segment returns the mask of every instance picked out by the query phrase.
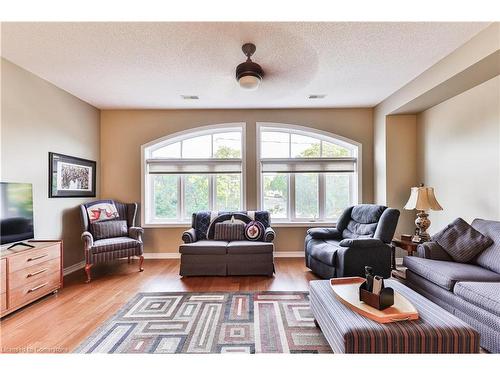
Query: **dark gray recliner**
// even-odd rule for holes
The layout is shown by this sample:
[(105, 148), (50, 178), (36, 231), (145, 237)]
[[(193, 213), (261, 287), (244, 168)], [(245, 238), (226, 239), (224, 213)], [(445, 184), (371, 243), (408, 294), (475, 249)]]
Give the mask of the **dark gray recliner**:
[(305, 239), (305, 258), (306, 266), (319, 276), (326, 279), (330, 278), (356, 276), (364, 277), (364, 266), (372, 266), (375, 274), (386, 278), (390, 277), (391, 269), (391, 249), (390, 244), (396, 228), (400, 214), (399, 210), (378, 205), (368, 204), (363, 204), (346, 208), (339, 218), (335, 228), (310, 228)]

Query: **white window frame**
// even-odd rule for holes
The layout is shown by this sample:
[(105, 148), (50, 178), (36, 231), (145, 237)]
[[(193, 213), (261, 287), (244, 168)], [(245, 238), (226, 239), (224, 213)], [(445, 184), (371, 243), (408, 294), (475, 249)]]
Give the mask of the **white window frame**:
[[(312, 137), (342, 146), (353, 150), (353, 155), (356, 159), (356, 172), (350, 175), (350, 194), (352, 204), (357, 204), (362, 201), (362, 144), (348, 138), (329, 132), (299, 125), (268, 122), (256, 122), (256, 146), (257, 174), (256, 178), (259, 209), (264, 209), (264, 203), (263, 184), (261, 162), (261, 135), (262, 131), (268, 131), (289, 132), (289, 141), (292, 134), (297, 134)], [(331, 218), (322, 219), (324, 211), (326, 199), (326, 181), (324, 173), (319, 173), (318, 189), (319, 207), (318, 212), (319, 216), (318, 220), (298, 218), (294, 217), (295, 211), (295, 173), (288, 173), (288, 218), (273, 218), (273, 226), (302, 226), (307, 224), (314, 223), (321, 225), (335, 225), (336, 221)], [(289, 148), (291, 148), (291, 142), (289, 142)]]
[[(170, 144), (182, 141), (188, 139), (205, 135), (212, 135), (211, 149), (213, 146), (213, 135), (233, 131), (239, 131), (241, 134), (241, 171), (240, 206), (242, 211), (246, 209), (246, 123), (242, 122), (226, 123), (216, 124), (198, 127), (174, 133), (151, 141), (141, 146), (141, 225), (146, 228), (171, 227), (184, 227), (191, 222), (191, 218), (183, 218), (184, 202), (184, 176), (180, 176), (178, 180), (178, 198), (180, 201), (177, 207), (177, 218), (158, 221), (153, 221), (150, 213), (154, 211), (153, 187), (150, 183), (150, 179), (147, 173), (147, 158), (155, 150)], [(213, 207), (216, 199), (216, 175), (209, 175), (209, 207)], [(199, 160), (215, 160), (202, 158)], [(182, 155), (182, 142), (181, 144), (181, 157)], [(212, 149), (210, 153), (212, 156)]]

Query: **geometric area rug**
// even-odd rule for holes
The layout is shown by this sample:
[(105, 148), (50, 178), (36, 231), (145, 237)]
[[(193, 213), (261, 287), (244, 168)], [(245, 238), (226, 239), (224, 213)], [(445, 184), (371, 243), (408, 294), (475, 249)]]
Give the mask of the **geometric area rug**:
[(320, 330), (315, 326), (309, 304), (309, 296), (307, 292), (238, 292), (234, 293), (218, 292), (203, 293), (181, 292), (150, 292), (138, 294), (117, 313), (99, 328), (76, 349), (75, 353), (266, 353), (331, 353), (331, 349)]

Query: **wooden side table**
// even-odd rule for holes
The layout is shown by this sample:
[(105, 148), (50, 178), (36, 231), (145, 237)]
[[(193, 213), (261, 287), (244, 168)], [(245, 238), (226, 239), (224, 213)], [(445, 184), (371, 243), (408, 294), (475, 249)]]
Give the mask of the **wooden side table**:
[(392, 269), (396, 271), (396, 264), (395, 251), (396, 247), (400, 248), (404, 250), (408, 253), (409, 256), (412, 256), (415, 251), (416, 253), (418, 244), (411, 241), (395, 238), (391, 241), (392, 257)]

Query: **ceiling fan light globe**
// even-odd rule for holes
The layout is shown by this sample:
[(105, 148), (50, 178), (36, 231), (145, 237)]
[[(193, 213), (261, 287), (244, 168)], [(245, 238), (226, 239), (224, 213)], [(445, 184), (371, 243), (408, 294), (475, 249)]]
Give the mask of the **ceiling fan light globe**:
[(261, 82), (261, 78), (253, 75), (242, 75), (238, 80), (239, 84), (242, 89), (250, 91), (255, 90), (258, 88)]

